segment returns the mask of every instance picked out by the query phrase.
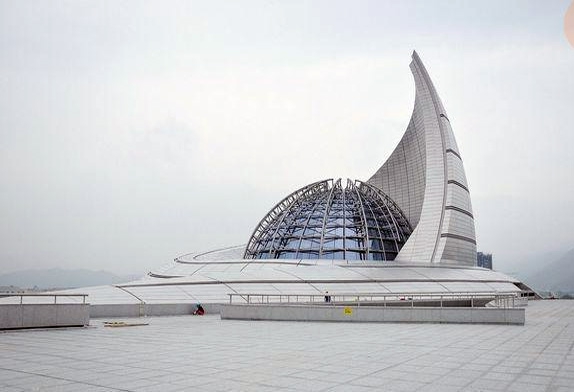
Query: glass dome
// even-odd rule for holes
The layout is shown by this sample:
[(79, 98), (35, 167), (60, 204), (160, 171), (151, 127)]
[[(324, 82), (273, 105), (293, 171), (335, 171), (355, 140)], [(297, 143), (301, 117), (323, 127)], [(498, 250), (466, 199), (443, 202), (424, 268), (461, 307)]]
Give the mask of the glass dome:
[(267, 214), (256, 228), (247, 245), (244, 257), (248, 259), (333, 259), (390, 261), (394, 259), (412, 232), (411, 226), (398, 206), (381, 190), (365, 182), (348, 180), (343, 188), (341, 178), (335, 181), (331, 179), (313, 183), (294, 192), (284, 199)]

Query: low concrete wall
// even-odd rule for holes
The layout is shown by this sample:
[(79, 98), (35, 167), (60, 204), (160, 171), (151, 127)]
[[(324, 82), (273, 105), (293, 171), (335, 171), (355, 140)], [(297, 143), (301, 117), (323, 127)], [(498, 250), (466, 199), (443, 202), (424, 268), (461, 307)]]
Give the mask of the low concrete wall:
[(386, 322), (473, 323), (512, 324), (524, 325), (525, 319), (525, 310), (521, 308), (502, 309), (496, 308), (476, 308), (462, 307), (458, 308), (402, 307), (368, 307), (346, 306), (317, 306), (295, 305), (243, 305), (222, 305), (220, 313), (222, 319), (297, 321), (327, 321), (350, 322)]
[[(90, 316), (93, 318), (131, 317), (160, 316), (191, 315), (196, 308), (196, 304), (177, 303), (171, 304), (145, 304), (121, 304), (99, 305), (90, 305)], [(201, 304), (207, 314), (219, 314), (221, 304)]]
[[(108, 305), (90, 305), (89, 310), (90, 316), (91, 318), (112, 317), (140, 317), (140, 308), (143, 306), (139, 304), (112, 304)], [(143, 308), (141, 311), (141, 316), (145, 315), (145, 311)]]
[(0, 306), (0, 329), (32, 328), (41, 327), (83, 326), (89, 325), (89, 304), (7, 304), (6, 304)]

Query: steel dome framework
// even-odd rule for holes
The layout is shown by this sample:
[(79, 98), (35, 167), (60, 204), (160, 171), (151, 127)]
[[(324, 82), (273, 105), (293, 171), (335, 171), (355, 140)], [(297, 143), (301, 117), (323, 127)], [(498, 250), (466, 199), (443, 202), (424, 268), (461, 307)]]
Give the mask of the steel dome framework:
[(250, 239), (245, 252), (245, 258), (270, 259), (333, 259), (390, 261), (394, 259), (412, 232), (412, 227), (398, 206), (385, 194), (379, 189), (366, 183), (348, 180), (343, 187), (341, 179), (334, 181), (330, 179), (310, 184), (292, 193), (271, 210), (258, 225)]

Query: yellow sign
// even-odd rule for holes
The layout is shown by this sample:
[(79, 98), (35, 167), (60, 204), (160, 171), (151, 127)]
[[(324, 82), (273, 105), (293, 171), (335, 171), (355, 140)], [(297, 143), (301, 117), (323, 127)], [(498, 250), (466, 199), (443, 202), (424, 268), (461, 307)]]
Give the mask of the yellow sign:
[(352, 315), (353, 313), (353, 309), (350, 307), (345, 307), (344, 310), (344, 314), (347, 315)]

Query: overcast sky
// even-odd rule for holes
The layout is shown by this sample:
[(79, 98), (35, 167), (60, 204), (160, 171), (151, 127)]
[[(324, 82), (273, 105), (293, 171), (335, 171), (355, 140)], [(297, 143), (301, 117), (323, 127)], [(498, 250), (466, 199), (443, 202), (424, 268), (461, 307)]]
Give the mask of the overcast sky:
[(257, 223), (274, 204), (297, 188), (319, 179), (344, 177), (366, 180), (386, 160), (407, 127), (414, 101), (414, 83), (408, 66), (413, 48), (420, 54), (446, 107), (463, 158), (473, 203), (479, 250), (493, 252), (498, 269), (513, 270), (526, 257), (574, 247), (574, 49), (564, 37), (564, 15), (571, 1), (268, 1), (144, 1), (0, 1), (0, 266), (3, 271), (52, 267), (104, 269), (119, 273), (139, 273), (161, 265), (181, 254), (245, 243)]

